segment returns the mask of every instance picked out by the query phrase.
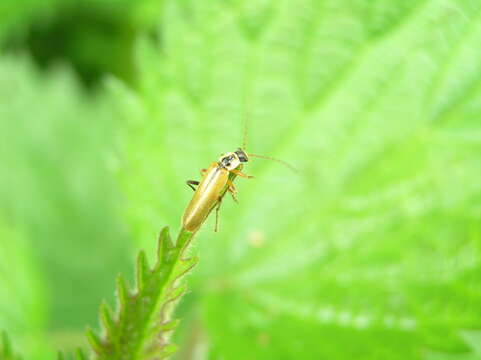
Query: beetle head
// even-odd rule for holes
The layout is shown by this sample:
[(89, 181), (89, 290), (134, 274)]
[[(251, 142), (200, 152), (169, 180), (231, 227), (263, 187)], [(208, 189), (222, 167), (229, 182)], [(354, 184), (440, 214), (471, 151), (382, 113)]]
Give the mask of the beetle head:
[(234, 152), (236, 153), (238, 157), (240, 162), (248, 162), (249, 159), (247, 153), (243, 150), (240, 148), (239, 148)]

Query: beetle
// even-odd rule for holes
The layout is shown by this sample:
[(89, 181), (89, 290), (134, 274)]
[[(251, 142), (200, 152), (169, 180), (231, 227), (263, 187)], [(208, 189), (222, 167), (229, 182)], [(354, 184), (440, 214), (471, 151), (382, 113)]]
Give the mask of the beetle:
[[(194, 190), (194, 195), (183, 214), (182, 221), (182, 227), (189, 232), (193, 232), (197, 231), (207, 218), (214, 208), (216, 209), (216, 218), (214, 231), (217, 232), (218, 228), (218, 216), (222, 200), (228, 191), (236, 203), (237, 201), (237, 192), (234, 181), (237, 176), (245, 178), (253, 178), (253, 176), (246, 175), (242, 171), (244, 164), (248, 162), (250, 157), (260, 158), (275, 161), (287, 167), (297, 174), (297, 169), (285, 161), (266, 156), (248, 153), (245, 151), (247, 142), (248, 132), (248, 116), (245, 114), (242, 148), (238, 148), (236, 151), (223, 154), (217, 162), (212, 162), (208, 169), (201, 169), (202, 181), (186, 180), (187, 185)], [(250, 107), (246, 103), (246, 110)]]
[[(242, 171), (244, 164), (248, 162), (250, 157), (256, 157), (276, 161), (296, 172), (298, 171), (285, 161), (266, 156), (251, 154), (247, 154), (244, 149), (238, 148), (236, 151), (227, 153), (222, 155), (217, 162), (213, 162), (208, 169), (202, 169), (201, 172), (202, 177), (201, 181), (189, 180), (185, 183), (195, 191), (195, 192), (182, 217), (182, 227), (189, 232), (193, 232), (197, 231), (215, 207), (216, 211), (216, 219), (214, 231), (218, 231), (218, 215), (223, 198), (228, 191), (237, 203), (237, 191), (233, 180), (238, 176), (245, 178), (253, 178), (253, 176), (246, 175)], [(244, 135), (244, 145), (246, 139)], [(193, 186), (198, 186), (197, 189)]]
[[(233, 199), (237, 202), (237, 191), (233, 181), (238, 176), (246, 178), (254, 178), (251, 176), (247, 175), (242, 172), (243, 164), (249, 161), (248, 155), (243, 149), (239, 148), (236, 151), (227, 153), (222, 155), (217, 162), (213, 162), (208, 169), (201, 169), (202, 179), (200, 182), (192, 180), (187, 180), (187, 185), (191, 187), (195, 192), (183, 215), (182, 222), (183, 228), (191, 232), (196, 232), (214, 208), (216, 208), (216, 223), (214, 231), (217, 231), (218, 225), (218, 214), (223, 198), (227, 191), (232, 195)], [(198, 185), (197, 190), (193, 186)]]

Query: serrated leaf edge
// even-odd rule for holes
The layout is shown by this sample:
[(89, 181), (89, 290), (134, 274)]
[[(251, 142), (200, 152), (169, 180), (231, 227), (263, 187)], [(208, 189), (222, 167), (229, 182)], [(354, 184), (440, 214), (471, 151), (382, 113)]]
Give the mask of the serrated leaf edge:
[[(194, 234), (181, 229), (175, 246), (170, 236), (168, 227), (164, 227), (159, 234), (156, 263), (150, 268), (145, 252), (141, 250), (137, 256), (136, 269), (136, 287), (131, 291), (124, 277), (119, 275), (116, 282), (117, 307), (114, 314), (106, 302), (102, 302), (100, 309), (100, 322), (102, 329), (102, 335), (97, 335), (91, 328), (87, 329), (87, 338), (97, 358), (105, 358), (107, 354), (114, 356), (125, 344), (114, 339), (122, 336), (125, 341), (125, 332), (129, 331), (140, 333), (138, 342), (134, 341), (129, 349), (134, 349), (133, 358), (152, 359), (163, 359), (171, 355), (177, 347), (172, 344), (168, 343), (168, 334), (172, 332), (180, 322), (169, 318), (174, 306), (187, 291), (187, 286), (179, 281), (199, 262), (197, 257), (183, 257)], [(127, 311), (139, 311), (142, 307), (142, 301), (146, 304), (153, 303), (146, 307), (151, 310), (143, 314), (146, 318), (142, 328), (136, 329), (130, 328), (124, 323), (128, 317)], [(158, 292), (157, 296), (151, 292), (158, 286)], [(150, 318), (155, 314), (159, 317), (156, 321)], [(159, 285), (159, 281), (164, 284)]]

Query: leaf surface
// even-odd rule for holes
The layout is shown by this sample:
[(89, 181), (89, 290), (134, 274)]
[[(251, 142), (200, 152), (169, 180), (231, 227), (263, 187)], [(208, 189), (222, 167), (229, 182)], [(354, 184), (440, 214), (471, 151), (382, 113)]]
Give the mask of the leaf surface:
[(196, 296), (190, 306), (202, 310), (202, 330), (209, 339), (205, 350), (210, 359), (421, 359), (425, 349), (462, 353), (465, 349), (459, 330), (481, 327), (481, 263), (480, 216), (481, 136), (479, 118), (481, 111), (481, 57), (481, 2), (477, 1), (290, 1), (166, 2), (161, 44), (139, 43), (138, 62), (142, 77), (140, 91), (130, 91), (117, 84), (112, 86), (129, 126), (122, 142), (126, 161), (121, 166), (121, 178), (130, 206), (126, 215), (138, 239), (149, 239), (159, 223), (175, 224), (192, 194), (183, 181), (199, 178), (198, 170), (217, 160), (220, 153), (235, 150), (242, 142), (242, 121), (245, 116), (249, 122), (248, 151), (273, 156), (291, 162), (301, 170), (298, 176), (272, 162), (254, 159), (245, 170), (257, 179), (238, 181), (239, 206), (226, 199), (221, 214), (219, 235), (210, 231), (208, 223), (198, 235), (200, 265), (192, 279)]
[(27, 243), (21, 233), (2, 218), (0, 218), (0, 337), (0, 360), (11, 360), (18, 359), (17, 353), (34, 360), (43, 359), (51, 349), (45, 341), (45, 335), (47, 308), (44, 283)]

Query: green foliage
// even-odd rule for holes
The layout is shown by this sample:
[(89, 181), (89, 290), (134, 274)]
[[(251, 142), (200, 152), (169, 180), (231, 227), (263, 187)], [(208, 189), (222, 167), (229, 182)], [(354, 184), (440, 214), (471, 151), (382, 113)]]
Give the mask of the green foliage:
[(427, 360), (477, 360), (481, 359), (481, 331), (462, 331), (460, 336), (468, 347), (470, 351), (460, 354), (445, 354), (439, 353), (429, 352), (425, 358)]
[(14, 353), (10, 340), (5, 332), (1, 332), (0, 353), (0, 360), (20, 360), (21, 358)]
[[(6, 328), (18, 330), (28, 328), (32, 330), (37, 330), (43, 326), (45, 316), (42, 302), (43, 290), (41, 284), (41, 279), (38, 275), (30, 255), (21, 236), (3, 222), (3, 218), (0, 223), (0, 268), (2, 276), (0, 278), (0, 307), (3, 311), (0, 320), (0, 328)], [(15, 273), (8, 272), (9, 269), (16, 269)]]
[(3, 0), (0, 4), (0, 48), (12, 53), (29, 52), (37, 64), (47, 69), (61, 62), (67, 62), (75, 68), (84, 84), (98, 86), (105, 74), (113, 74), (132, 84), (135, 79), (133, 64), (132, 47), (137, 36), (141, 33), (149, 32), (157, 26), (157, 19), (161, 10), (163, 1), (155, 0), (118, 0), (114, 1), (94, 0), (85, 1), (61, 0)]
[[(45, 283), (50, 312), (47, 326), (58, 331), (75, 327), (83, 328), (88, 321), (95, 322), (99, 300), (104, 297), (112, 298), (113, 288), (112, 280), (118, 272), (128, 268), (128, 237), (115, 210), (119, 201), (114, 179), (108, 167), (115, 135), (112, 129), (115, 123), (101, 95), (94, 99), (85, 95), (70, 71), (60, 68), (43, 77), (25, 58), (3, 57), (0, 61), (0, 133), (2, 137), (0, 145), (0, 209), (16, 228), (21, 229), (28, 247), (35, 253)], [(92, 262), (92, 248), (101, 256)], [(24, 301), (42, 301), (42, 297), (31, 297)]]
[[(27, 27), (33, 23), (36, 25), (46, 20), (48, 21), (57, 16), (65, 15), (71, 7), (80, 10), (86, 10), (90, 12), (92, 16), (110, 14), (108, 17), (114, 21), (124, 22), (125, 27), (132, 26), (139, 29), (147, 29), (154, 25), (161, 10), (162, 5), (162, 1), (144, 0), (137, 1), (131, 0), (122, 0), (114, 2), (99, 0), (91, 0), (85, 4), (80, 3), (70, 0), (46, 0), (42, 1), (28, 0), (5, 0), (0, 3), (0, 41), (13, 33), (18, 33), (17, 36), (25, 32)], [(91, 43), (96, 39), (90, 38)], [(100, 37), (99, 33), (96, 37)]]
[[(30, 359), (39, 359), (48, 349), (43, 336), (46, 321), (45, 292), (43, 279), (38, 273), (38, 267), (23, 237), (18, 230), (10, 226), (0, 216), (0, 329), (6, 330), (14, 337), (16, 345), (22, 349), (22, 354)], [(3, 356), (7, 359), (13, 359), (13, 357), (6, 334), (3, 334)]]
[(33, 0), (24, 0), (20, 1), (12, 0), (5, 0), (0, 3), (0, 41), (3, 41), (10, 31), (22, 31), (25, 25), (34, 15), (39, 16), (48, 16), (51, 12), (53, 7), (59, 0), (46, 0), (41, 2)]
[(169, 234), (168, 228), (164, 228), (159, 237), (157, 256), (157, 260), (153, 268), (149, 267), (145, 253), (140, 251), (137, 263), (137, 280), (135, 292), (130, 291), (123, 277), (118, 276), (117, 287), (118, 308), (115, 315), (106, 303), (101, 304), (100, 316), (103, 333), (102, 337), (98, 337), (92, 330), (88, 330), (88, 338), (98, 360), (126, 359), (133, 360), (138, 359), (149, 360), (166, 358), (176, 351), (176, 346), (169, 344), (169, 333), (178, 325), (178, 320), (171, 320), (171, 314), (172, 306), (178, 301), (185, 292), (186, 288), (181, 282), (181, 278), (195, 266), (197, 258), (185, 258), (185, 252), (192, 238), (192, 233), (182, 230), (174, 246)]
[[(0, 1), (0, 43), (30, 34), (21, 52), (45, 55), (48, 71), (39, 71), (21, 56), (0, 54), (0, 210), (8, 225), (0, 225), (0, 325), (13, 337), (20, 353), (28, 359), (47, 359), (51, 344), (66, 351), (84, 326), (93, 323), (99, 300), (113, 293), (112, 277), (130, 266), (131, 245), (147, 249), (139, 258), (136, 290), (131, 291), (119, 280), (119, 306), (115, 313), (103, 304), (101, 312), (102, 335), (89, 334), (99, 359), (165, 357), (179, 343), (176, 359), (400, 359), (478, 359), (481, 310), (481, 135), (479, 119), (481, 114), (481, 0), (227, 0), (164, 0), (75, 2), (68, 0)], [(194, 264), (182, 261), (182, 246), (172, 245), (165, 230), (162, 255), (151, 269), (146, 262), (155, 249), (151, 240), (161, 224), (177, 225), (192, 194), (183, 181), (200, 177), (198, 170), (242, 144), (242, 118), (249, 121), (248, 151), (284, 159), (302, 170), (298, 176), (272, 162), (253, 158), (245, 169), (255, 180), (237, 179), (239, 206), (226, 199), (220, 215), (220, 232), (214, 235), (212, 220), (196, 235), (201, 263), (189, 279), (190, 291), (172, 314), (161, 307), (185, 287), (173, 283), (178, 274)], [(85, 91), (70, 69), (50, 67), (59, 56), (81, 72), (81, 65), (96, 74), (115, 73), (130, 83), (110, 79), (111, 99), (100, 86)], [(177, 323), (174, 319), (183, 319), (171, 340), (167, 331)], [(143, 34), (134, 53), (131, 46), (138, 34)]]
[[(162, 20), (162, 44), (140, 41), (137, 54), (141, 77), (139, 91), (132, 91), (115, 82), (112, 87), (123, 117), (129, 123), (122, 141), (123, 153), (120, 175), (128, 200), (127, 218), (141, 247), (152, 248), (148, 241), (159, 223), (176, 224), (191, 195), (183, 180), (198, 178), (198, 170), (241, 144), (243, 115), (249, 114), (249, 151), (288, 160), (302, 170), (299, 177), (272, 163), (254, 159), (245, 170), (257, 179), (238, 181), (240, 206), (224, 202), (218, 235), (205, 230), (197, 234), (202, 262), (192, 278), (194, 298), (179, 310), (186, 320), (180, 333), (185, 345), (203, 347), (209, 359), (372, 359), (421, 359), (424, 348), (453, 353), (465, 350), (458, 333), (460, 329), (481, 327), (481, 248), (480, 175), (481, 58), (476, 55), (481, 44), (480, 1), (339, 1), (292, 0), (251, 2), (233, 1), (167, 1)], [(188, 343), (194, 330), (205, 334), (207, 345)], [(200, 311), (200, 327), (188, 322)]]
[(58, 355), (57, 360), (66, 360), (70, 359), (79, 360), (87, 360), (87, 357), (83, 351), (79, 348), (73, 355), (69, 356), (65, 356), (63, 352), (59, 352)]

